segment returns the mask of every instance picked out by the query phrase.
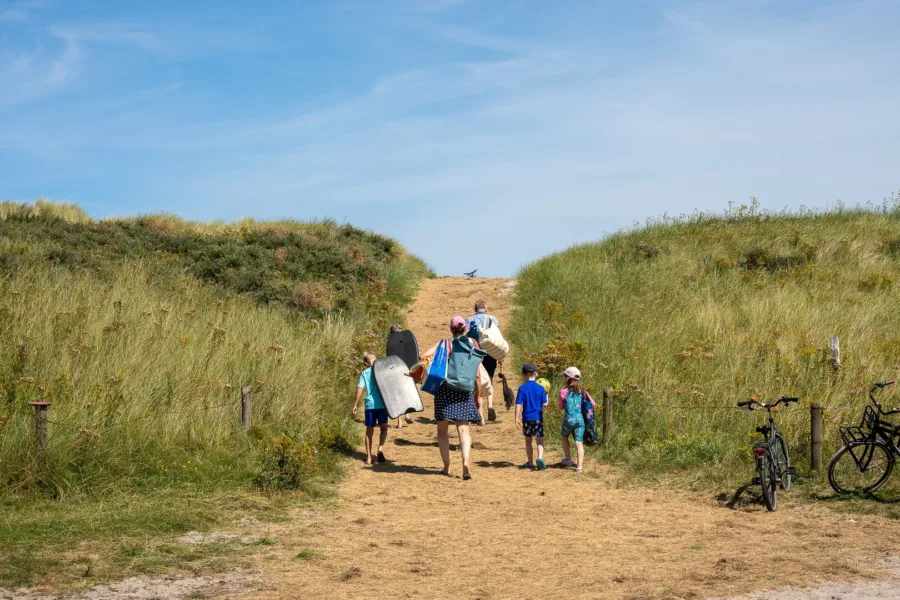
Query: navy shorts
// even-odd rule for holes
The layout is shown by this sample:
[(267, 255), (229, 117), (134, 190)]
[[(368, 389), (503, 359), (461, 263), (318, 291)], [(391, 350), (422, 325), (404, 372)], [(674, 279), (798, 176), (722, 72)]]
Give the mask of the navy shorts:
[(365, 409), (365, 425), (368, 427), (373, 427), (383, 425), (387, 425), (389, 420), (389, 416), (387, 411), (384, 407), (379, 409)]
[(544, 437), (543, 421), (537, 420), (525, 420), (522, 425), (523, 433), (526, 437)]

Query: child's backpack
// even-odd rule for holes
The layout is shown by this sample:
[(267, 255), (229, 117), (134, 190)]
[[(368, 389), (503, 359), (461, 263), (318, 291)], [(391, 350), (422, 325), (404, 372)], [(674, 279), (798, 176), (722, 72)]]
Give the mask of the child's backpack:
[[(478, 319), (474, 317), (468, 322), (468, 330), (466, 336), (470, 338), (480, 342), (481, 338), (481, 330)], [(490, 324), (490, 321), (487, 322)]]
[(589, 394), (585, 389), (582, 404), (582, 414), (585, 424), (584, 443), (589, 446), (596, 445), (599, 440), (597, 432), (596, 421), (594, 407)]
[(478, 368), (487, 352), (477, 347), (471, 339), (465, 336), (461, 336), (451, 339), (450, 344), (450, 351), (445, 384), (455, 389), (467, 392), (474, 391)]

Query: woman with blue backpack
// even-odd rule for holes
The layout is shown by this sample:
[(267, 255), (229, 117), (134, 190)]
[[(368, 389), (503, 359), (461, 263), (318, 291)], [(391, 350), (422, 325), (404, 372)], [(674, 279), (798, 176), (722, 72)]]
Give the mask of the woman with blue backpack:
[(470, 461), (471, 438), (469, 428), (470, 422), (480, 423), (481, 419), (478, 408), (480, 404), (479, 391), (482, 384), (478, 368), (486, 353), (480, 349), (477, 342), (466, 336), (467, 328), (463, 318), (455, 315), (449, 324), (452, 338), (442, 340), (422, 354), (422, 359), (435, 357), (435, 361), (446, 360), (446, 375), (436, 391), (434, 402), (435, 419), (438, 424), (438, 443), (443, 464), (442, 472), (450, 477), (449, 424), (452, 420), (456, 424), (462, 461), (463, 480), (471, 480)]

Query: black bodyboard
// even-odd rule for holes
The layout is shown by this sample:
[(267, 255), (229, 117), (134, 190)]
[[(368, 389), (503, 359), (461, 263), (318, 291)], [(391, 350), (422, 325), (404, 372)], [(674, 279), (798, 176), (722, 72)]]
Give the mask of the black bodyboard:
[(389, 335), (386, 348), (386, 356), (397, 356), (401, 358), (408, 368), (411, 368), (420, 361), (418, 344), (415, 336), (409, 329), (397, 332), (391, 332)]

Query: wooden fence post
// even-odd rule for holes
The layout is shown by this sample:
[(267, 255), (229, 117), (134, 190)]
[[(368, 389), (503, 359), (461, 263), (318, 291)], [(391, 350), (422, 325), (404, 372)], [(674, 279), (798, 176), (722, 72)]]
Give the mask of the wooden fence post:
[(241, 419), (244, 430), (248, 430), (251, 426), (251, 386), (243, 386), (241, 389)]
[(830, 351), (831, 355), (830, 362), (833, 372), (836, 373), (840, 371), (842, 367), (840, 357), (840, 347), (839, 338), (836, 336), (832, 336), (829, 341), (830, 345)]
[(30, 404), (35, 407), (35, 440), (37, 452), (41, 453), (46, 450), (48, 443), (48, 408), (53, 404), (49, 402), (31, 402)]
[(823, 412), (820, 403), (812, 403), (810, 409), (810, 416), (811, 420), (810, 433), (810, 442), (811, 458), (810, 466), (811, 470), (817, 473), (821, 473), (822, 469), (822, 444)]
[(612, 433), (613, 392), (612, 388), (604, 388), (603, 393), (603, 410), (602, 437), (601, 439), (604, 444), (608, 443)]

